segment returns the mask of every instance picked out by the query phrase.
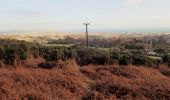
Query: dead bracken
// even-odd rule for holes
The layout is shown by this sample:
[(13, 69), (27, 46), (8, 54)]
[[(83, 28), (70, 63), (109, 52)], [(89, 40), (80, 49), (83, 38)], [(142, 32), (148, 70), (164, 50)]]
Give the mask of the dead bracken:
[(128, 100), (145, 99), (159, 100), (162, 99), (166, 100), (170, 99), (170, 80), (169, 76), (165, 76), (160, 69), (156, 69), (140, 67), (130, 66), (125, 67), (121, 67), (117, 65), (108, 66), (100, 65), (89, 65), (82, 67), (71, 61), (70, 63), (63, 67), (59, 69), (50, 69), (52, 70), (37, 68), (36, 69), (30, 68), (24, 68), (24, 67), (12, 69), (2, 68), (0, 70), (0, 100), (12, 99), (23, 100), (23, 99), (28, 100), (81, 100), (79, 99), (88, 100), (110, 100), (124, 99)]

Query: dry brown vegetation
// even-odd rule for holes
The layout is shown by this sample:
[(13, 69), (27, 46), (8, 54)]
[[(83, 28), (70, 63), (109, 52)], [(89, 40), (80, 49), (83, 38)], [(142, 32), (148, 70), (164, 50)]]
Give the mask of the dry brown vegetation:
[(98, 66), (90, 65), (82, 67), (79, 66), (73, 62), (71, 62), (63, 68), (57, 68), (50, 70), (35, 68), (22, 68), (10, 69), (0, 68), (0, 100), (9, 100), (13, 99), (26, 100), (81, 100), (79, 99), (88, 100), (102, 100), (131, 99), (135, 100), (140, 99), (144, 99), (161, 100), (159, 99), (170, 100), (170, 77), (166, 75), (162, 74), (164, 68), (158, 69), (154, 69), (141, 67), (129, 66), (127, 67), (114, 65), (112, 66)]

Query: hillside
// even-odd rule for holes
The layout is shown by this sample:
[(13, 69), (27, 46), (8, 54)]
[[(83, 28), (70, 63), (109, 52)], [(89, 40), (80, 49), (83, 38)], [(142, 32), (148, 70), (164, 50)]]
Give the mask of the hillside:
[(114, 100), (121, 99), (127, 99), (131, 100), (144, 99), (161, 100), (159, 99), (170, 100), (170, 77), (166, 73), (170, 73), (170, 70), (163, 67), (159, 70), (160, 69), (145, 68), (147, 67), (126, 66), (128, 67), (113, 65), (114, 66), (94, 65), (89, 65), (81, 67), (73, 62), (71, 62), (62, 68), (55, 68), (51, 70), (41, 69), (37, 68), (33, 69), (34, 68), (28, 68), (20, 67), (15, 69), (11, 69), (1, 68), (0, 71), (0, 99), (3, 100), (9, 99), (26, 100), (81, 100), (79, 99), (88, 100), (101, 100), (110, 99)]

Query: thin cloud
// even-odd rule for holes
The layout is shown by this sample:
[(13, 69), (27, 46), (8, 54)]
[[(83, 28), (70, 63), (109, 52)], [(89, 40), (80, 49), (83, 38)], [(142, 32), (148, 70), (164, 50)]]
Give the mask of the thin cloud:
[(126, 5), (130, 6), (137, 5), (141, 4), (143, 1), (144, 0), (126, 0)]
[(16, 15), (22, 16), (35, 17), (36, 17), (44, 15), (40, 12), (32, 11), (18, 11), (17, 13), (16, 11)]

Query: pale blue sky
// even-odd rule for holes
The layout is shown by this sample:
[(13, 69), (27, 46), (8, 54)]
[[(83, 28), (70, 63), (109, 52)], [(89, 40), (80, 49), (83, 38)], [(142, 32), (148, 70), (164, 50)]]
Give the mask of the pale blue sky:
[(125, 32), (132, 31), (137, 32), (148, 31), (153, 32), (160, 31), (164, 32), (165, 31), (170, 31), (170, 0), (0, 0), (0, 31), (71, 31), (83, 31), (84, 28), (82, 24), (84, 22), (91, 22), (90, 30), (94, 32), (104, 31), (108, 32), (115, 31)]

